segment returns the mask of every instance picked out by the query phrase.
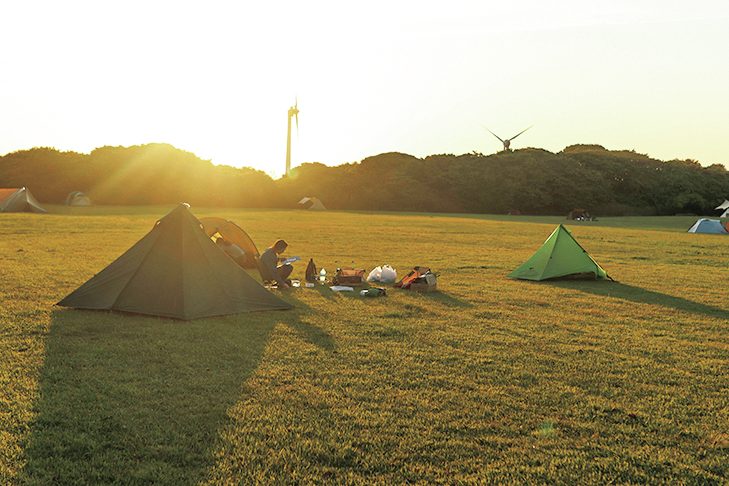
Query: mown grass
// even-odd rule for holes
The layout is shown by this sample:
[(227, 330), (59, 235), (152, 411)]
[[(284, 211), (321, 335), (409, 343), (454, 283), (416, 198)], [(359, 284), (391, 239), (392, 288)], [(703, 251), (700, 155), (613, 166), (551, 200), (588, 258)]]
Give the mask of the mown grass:
[(415, 264), (428, 264), (440, 274), (440, 294), (423, 295), (391, 290), (386, 298), (368, 299), (304, 288), (284, 294), (296, 309), (185, 322), (157, 318), (54, 308), (55, 303), (142, 237), (168, 208), (94, 208), (51, 215), (0, 215), (0, 482), (33, 484), (327, 482), (373, 483), (434, 482), (555, 482), (566, 483), (647, 482), (723, 483), (729, 473), (729, 307), (726, 290), (729, 237), (686, 234), (682, 218), (645, 219), (647, 229), (638, 227), (639, 219), (626, 220), (626, 228), (591, 225), (568, 225), (585, 248), (620, 282), (534, 283), (508, 280), (505, 275), (530, 255), (552, 231), (553, 224), (455, 216), (193, 209), (198, 216), (216, 214), (238, 221), (262, 248), (279, 236), (291, 241), (291, 254), (310, 257), (330, 271), (339, 266), (390, 263), (402, 273)]

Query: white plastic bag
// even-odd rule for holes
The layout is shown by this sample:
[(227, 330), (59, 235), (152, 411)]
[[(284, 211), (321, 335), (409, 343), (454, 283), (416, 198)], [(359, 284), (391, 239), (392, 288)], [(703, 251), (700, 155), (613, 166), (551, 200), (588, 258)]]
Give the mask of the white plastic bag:
[(390, 284), (395, 282), (397, 279), (397, 273), (395, 269), (389, 265), (384, 265), (375, 267), (370, 273), (367, 279), (368, 282), (373, 282), (386, 283)]
[(381, 267), (380, 282), (390, 284), (395, 283), (397, 279), (397, 273), (395, 269), (389, 265), (384, 265)]
[(380, 282), (381, 277), (382, 273), (382, 268), (381, 266), (377, 266), (370, 272), (367, 278), (368, 283), (369, 282)]

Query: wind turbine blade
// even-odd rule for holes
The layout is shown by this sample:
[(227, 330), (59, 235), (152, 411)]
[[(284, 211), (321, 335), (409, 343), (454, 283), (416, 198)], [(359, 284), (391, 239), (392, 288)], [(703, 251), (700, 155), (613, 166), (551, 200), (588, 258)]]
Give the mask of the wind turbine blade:
[(516, 135), (510, 138), (509, 140), (513, 140), (514, 139), (532, 127), (532, 126), (529, 127), (520, 132)]
[(504, 143), (504, 140), (502, 139), (497, 135), (493, 132), (487, 128), (486, 127), (487, 132), (488, 130), (489, 132), (503, 143)]

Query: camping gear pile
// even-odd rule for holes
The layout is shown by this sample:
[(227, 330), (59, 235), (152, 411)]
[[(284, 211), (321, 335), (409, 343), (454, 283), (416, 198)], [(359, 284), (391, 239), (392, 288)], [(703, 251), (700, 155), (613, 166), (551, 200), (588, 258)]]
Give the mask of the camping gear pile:
[[(396, 270), (389, 265), (383, 265), (373, 268), (365, 282), (364, 275), (365, 269), (343, 268), (338, 268), (336, 273), (332, 280), (332, 285), (330, 289), (336, 292), (353, 291), (355, 287), (362, 286), (369, 282), (385, 283), (392, 284), (396, 288), (421, 292), (432, 292), (437, 291), (437, 275), (426, 266), (416, 266), (402, 279), (396, 282), (397, 274)], [(379, 287), (370, 287), (359, 292), (362, 297), (377, 297), (387, 295), (386, 289)]]
[[(421, 292), (431, 292), (437, 290), (437, 275), (432, 272), (427, 267), (417, 266), (404, 278), (396, 284), (397, 272), (391, 265), (382, 265), (374, 268), (365, 280), (365, 270), (360, 268), (343, 267), (337, 269), (329, 284), (329, 289), (335, 292), (352, 292), (356, 288), (372, 283), (381, 283), (394, 284), (394, 287)], [(305, 278), (308, 288), (314, 287), (316, 283), (326, 284), (326, 274), (323, 267), (318, 274), (316, 265), (311, 258), (306, 269)], [(381, 287), (368, 287), (358, 292), (361, 297), (377, 297), (387, 295), (386, 289)]]

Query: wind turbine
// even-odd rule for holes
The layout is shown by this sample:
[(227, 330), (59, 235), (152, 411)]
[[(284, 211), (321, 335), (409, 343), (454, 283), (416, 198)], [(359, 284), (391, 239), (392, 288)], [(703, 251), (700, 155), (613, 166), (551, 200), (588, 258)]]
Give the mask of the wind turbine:
[(288, 117), (287, 138), (286, 161), (286, 167), (285, 174), (286, 176), (290, 175), (291, 167), (291, 120), (294, 116), (296, 121), (297, 134), (298, 132), (298, 99), (295, 100), (295, 105), (288, 109)]
[(510, 144), (512, 140), (513, 140), (526, 131), (532, 127), (530, 126), (512, 137), (508, 139), (502, 139), (497, 135), (493, 132), (487, 128), (486, 129), (493, 135), (503, 143), (503, 147), (504, 147), (503, 151), (507, 152), (510, 151)]

